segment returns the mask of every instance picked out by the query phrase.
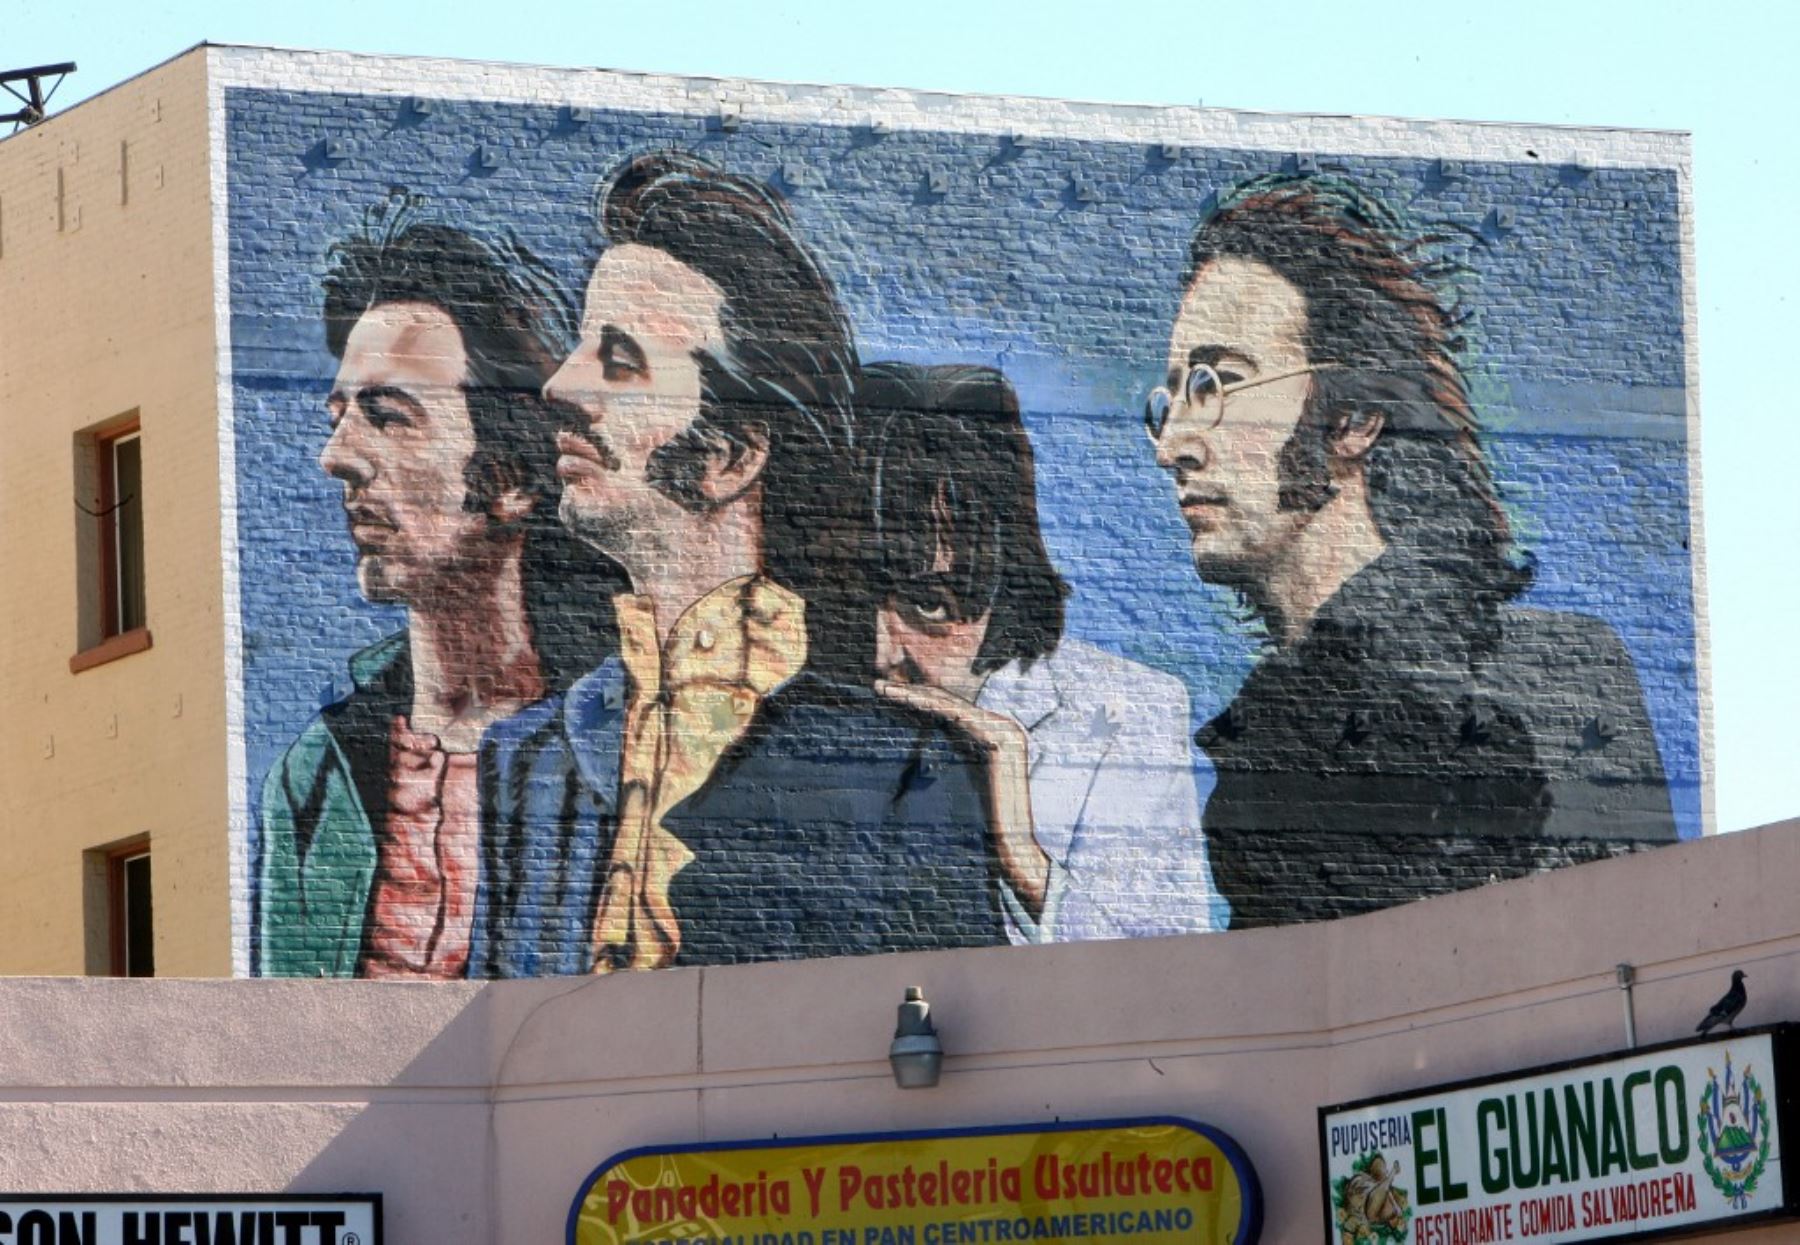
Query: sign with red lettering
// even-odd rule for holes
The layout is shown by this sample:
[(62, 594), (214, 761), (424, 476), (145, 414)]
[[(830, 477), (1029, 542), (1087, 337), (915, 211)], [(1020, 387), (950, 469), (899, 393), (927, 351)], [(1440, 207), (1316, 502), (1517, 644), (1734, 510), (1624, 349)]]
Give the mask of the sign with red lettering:
[(1227, 1135), (1206, 1125), (1162, 1117), (1119, 1121), (722, 1143), (629, 1151), (603, 1163), (583, 1184), (569, 1217), (568, 1245), (1021, 1245), (1080, 1241), (1103, 1245), (1128, 1237), (1134, 1245), (1256, 1245), (1261, 1223), (1261, 1195), (1250, 1161)]
[(1777, 1026), (1703, 1041), (1674, 1043), (1320, 1110), (1320, 1136), (1328, 1245), (1496, 1245), (1637, 1240), (1709, 1226), (1747, 1225), (1800, 1214), (1800, 1163), (1782, 1163), (1782, 1133), (1800, 1129), (1792, 1096), (1800, 1083), (1800, 1029)]

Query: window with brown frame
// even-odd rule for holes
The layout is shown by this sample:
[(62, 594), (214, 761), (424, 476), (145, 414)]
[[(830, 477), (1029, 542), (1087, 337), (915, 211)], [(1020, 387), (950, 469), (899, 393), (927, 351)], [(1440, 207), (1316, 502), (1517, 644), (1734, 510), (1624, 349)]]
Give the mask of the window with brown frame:
[(142, 432), (135, 412), (77, 435), (75, 442), (78, 539), (77, 543), (80, 609), (76, 653), (70, 660), (71, 671), (78, 672), (151, 647), (147, 615), (143, 489)]
[(134, 423), (129, 429), (100, 441), (100, 499), (103, 639), (145, 627), (144, 563), (142, 497), (141, 432)]
[(84, 852), (87, 955), (88, 974), (142, 977), (155, 976), (154, 922), (150, 839), (142, 835)]
[(153, 908), (151, 886), (151, 855), (148, 842), (115, 854), (109, 862), (109, 888), (112, 937), (112, 972), (113, 976), (150, 977), (155, 975)]

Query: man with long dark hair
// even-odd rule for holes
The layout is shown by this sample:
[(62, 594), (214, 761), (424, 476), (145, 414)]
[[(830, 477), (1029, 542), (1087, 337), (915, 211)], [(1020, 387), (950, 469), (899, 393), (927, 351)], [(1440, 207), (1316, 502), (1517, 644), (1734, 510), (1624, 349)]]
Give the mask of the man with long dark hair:
[(487, 755), (491, 861), (478, 930), (477, 971), (497, 975), (627, 969), (1004, 941), (974, 778), (938, 722), (876, 698), (869, 686), (874, 622), (862, 563), (869, 493), (853, 415), (860, 362), (833, 284), (800, 236), (786, 203), (772, 188), (679, 152), (632, 159), (603, 185), (596, 216), (607, 244), (587, 280), (580, 339), (545, 389), (582, 416), (558, 441), (563, 520), (575, 535), (624, 566), (633, 590), (617, 599), (622, 651), (561, 697), (494, 730)]
[(609, 599), (623, 581), (616, 567), (569, 537), (555, 517), (554, 436), (564, 420), (540, 392), (555, 359), (545, 306), (511, 263), (465, 231), (418, 219), (415, 203), (396, 198), (364, 230), (332, 247), (323, 289), (326, 342), (340, 367), (325, 405), (332, 425), (319, 465), (341, 487), (360, 589), (368, 601), (405, 607), (407, 628), (350, 658), (353, 691), (321, 713), (270, 771), (264, 787), (259, 905), (259, 967), (265, 975), (463, 976), (469, 955), (480, 859), (476, 751), (487, 726), (564, 687), (607, 655), (615, 642)]
[(1518, 607), (1531, 573), (1515, 552), (1460, 365), (1460, 321), (1436, 290), (1425, 248), (1376, 200), (1342, 179), (1279, 176), (1256, 179), (1228, 194), (1194, 235), (1165, 376), (1145, 411), (1158, 462), (1172, 474), (1199, 576), (1236, 590), (1267, 626), (1272, 650), (1198, 739), (1219, 772), (1204, 818), (1216, 877), (1233, 909), (1233, 927), (1341, 915), (1675, 837), (1661, 762), (1629, 656), (1603, 621)]
[(878, 364), (867, 367), (860, 402), (873, 467), (878, 692), (953, 722), (982, 753), (989, 818), (1014, 942), (1042, 942), (1207, 932), (1226, 925), (1207, 865), (1191, 754), (1188, 695), (1180, 681), (1063, 634), (1067, 586), (1052, 563), (1039, 526), (1033, 452), (1014, 389), (1000, 371), (980, 366)]

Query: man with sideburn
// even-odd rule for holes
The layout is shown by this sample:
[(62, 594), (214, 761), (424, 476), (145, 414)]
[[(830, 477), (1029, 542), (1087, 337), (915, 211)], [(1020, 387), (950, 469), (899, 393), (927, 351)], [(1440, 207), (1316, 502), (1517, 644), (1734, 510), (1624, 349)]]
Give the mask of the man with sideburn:
[(486, 756), (491, 888), (484, 888), (478, 971), (499, 975), (632, 969), (1005, 941), (976, 784), (957, 743), (932, 717), (878, 700), (868, 686), (874, 626), (863, 563), (869, 492), (853, 429), (858, 357), (833, 285), (800, 237), (785, 203), (768, 187), (680, 153), (660, 153), (633, 160), (603, 187), (598, 214), (607, 245), (587, 283), (581, 340), (546, 386), (547, 395), (580, 411), (582, 423), (559, 438), (563, 520), (577, 537), (623, 565), (633, 590), (617, 599), (621, 654), (557, 698), (492, 731)]
[(1343, 915), (1676, 837), (1661, 761), (1631, 659), (1609, 625), (1593, 617), (1523, 608), (1516, 603), (1532, 576), (1515, 552), (1459, 363), (1460, 325), (1433, 287), (1424, 254), (1388, 211), (1353, 185), (1333, 178), (1258, 178), (1227, 195), (1194, 237), (1163, 380), (1145, 412), (1158, 463), (1172, 476), (1200, 578), (1235, 590), (1265, 624), (1271, 646), (1230, 704), (1198, 736), (1219, 775), (1203, 819), (1215, 876), (1233, 911), (1233, 928)]

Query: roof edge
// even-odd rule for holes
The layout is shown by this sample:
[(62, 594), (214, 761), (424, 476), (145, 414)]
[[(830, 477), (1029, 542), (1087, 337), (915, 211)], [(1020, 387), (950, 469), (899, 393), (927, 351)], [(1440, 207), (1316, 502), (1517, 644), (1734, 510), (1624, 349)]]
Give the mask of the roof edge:
[(125, 78), (104, 87), (61, 110), (48, 115), (38, 125), (22, 128), (11, 134), (0, 135), (0, 144), (56, 122), (59, 118), (72, 113), (91, 102), (119, 90), (168, 66), (188, 56), (208, 48), (240, 46), (214, 43), (205, 40), (201, 40)]
[(275, 44), (219, 43), (203, 42), (195, 46), (247, 52), (272, 52), (293, 55), (347, 56), (370, 61), (447, 62), (577, 74), (597, 71), (618, 76), (753, 84), (821, 90), (842, 89), (880, 92), (893, 91), (997, 101), (1010, 101), (1127, 109), (1153, 112), (1179, 110), (1295, 119), (1356, 120), (1522, 129), (1558, 130), (1579, 133), (1618, 133), (1654, 135), (1692, 140), (1692, 130), (1557, 122), (1485, 120), (1376, 113), (1307, 112), (1194, 105), (955, 90), (902, 85), (835, 82), (828, 83), (752, 77), (730, 77), (665, 70), (645, 70), (586, 65), (565, 65), (405, 53), (374, 53), (328, 48), (304, 48)]

